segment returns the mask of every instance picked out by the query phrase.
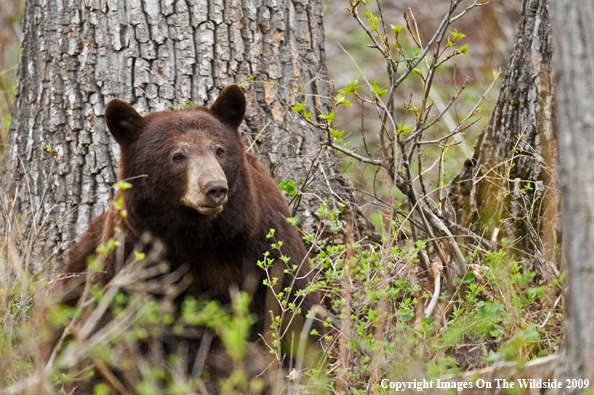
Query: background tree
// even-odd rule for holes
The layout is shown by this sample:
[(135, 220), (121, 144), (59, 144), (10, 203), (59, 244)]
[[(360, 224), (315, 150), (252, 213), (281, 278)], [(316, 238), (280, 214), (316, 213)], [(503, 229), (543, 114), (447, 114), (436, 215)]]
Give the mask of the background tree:
[[(14, 206), (9, 222), (22, 215), (21, 229), (41, 229), (35, 237), (35, 252), (47, 255), (60, 253), (85, 230), (92, 219), (106, 210), (112, 196), (112, 185), (117, 179), (118, 147), (108, 134), (103, 117), (105, 106), (110, 99), (118, 97), (128, 101), (142, 114), (190, 103), (208, 106), (226, 84), (236, 82), (246, 89), (249, 102), (243, 131), (247, 149), (256, 152), (277, 179), (294, 179), (300, 184), (314, 182), (310, 171), (319, 151), (319, 139), (314, 131), (303, 122), (295, 122), (284, 106), (302, 97), (312, 106), (323, 110), (328, 93), (320, 1), (264, 3), (253, 1), (143, 1), (77, 2), (58, 0), (46, 0), (39, 2), (27, 1), (23, 29), (22, 53), (12, 121), (2, 168), (2, 186)], [(307, 205), (320, 203), (312, 200), (300, 205), (306, 217), (312, 217)]]
[(476, 142), (473, 156), (465, 162), (462, 171), (452, 180), (449, 196), (453, 209), (451, 220), (488, 239), (495, 241), (507, 238), (521, 259), (524, 268), (543, 272), (549, 277), (559, 275), (555, 250), (555, 235), (559, 232), (557, 217), (558, 208), (557, 152), (554, 130), (554, 89), (552, 69), (552, 37), (550, 25), (548, 0), (531, 0), (523, 2), (521, 17), (516, 34), (516, 42), (513, 49), (495, 108), (487, 126), (479, 136)]
[[(565, 353), (560, 369), (561, 377), (572, 379), (589, 379), (591, 384), (594, 380), (594, 367), (591, 362), (594, 357), (594, 308), (592, 301), (594, 297), (594, 240), (594, 219), (592, 215), (594, 208), (594, 173), (592, 169), (594, 125), (591, 114), (594, 106), (594, 44), (591, 38), (594, 34), (594, 4), (586, 0), (571, 1), (553, 0), (552, 5), (556, 45), (557, 98), (558, 102), (557, 122), (559, 142), (560, 176), (562, 189), (564, 257), (568, 271), (568, 290)], [(578, 393), (578, 388), (563, 393)]]
[[(560, 193), (559, 189), (556, 108), (553, 62), (553, 33), (550, 1), (546, 0), (524, 0), (514, 46), (505, 74), (498, 99), (489, 122), (476, 141), (473, 156), (466, 160), (462, 169), (451, 182), (448, 194), (452, 209), (449, 213), (450, 224), (473, 239), (496, 243), (507, 237), (513, 257), (520, 260), (524, 272), (534, 271), (543, 277), (548, 297), (545, 306), (553, 311), (558, 307), (563, 293), (551, 285), (551, 280), (558, 279), (563, 271), (559, 256), (560, 232)], [(483, 378), (490, 380), (501, 378), (509, 379), (514, 374), (522, 378), (572, 378), (576, 375), (565, 375), (556, 370), (557, 357), (551, 356), (532, 361), (516, 374), (505, 364), (485, 372)]]

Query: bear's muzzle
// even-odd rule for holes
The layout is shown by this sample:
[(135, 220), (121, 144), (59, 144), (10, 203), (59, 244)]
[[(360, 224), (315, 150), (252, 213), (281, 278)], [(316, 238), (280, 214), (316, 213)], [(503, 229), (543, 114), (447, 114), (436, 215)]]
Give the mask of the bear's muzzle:
[(217, 214), (223, 211), (223, 206), (228, 200), (228, 184), (224, 173), (220, 165), (216, 159), (212, 158), (200, 158), (201, 160), (194, 159), (190, 162), (188, 170), (188, 184), (185, 196), (182, 199), (182, 203), (187, 206), (194, 208), (203, 215), (212, 215)]

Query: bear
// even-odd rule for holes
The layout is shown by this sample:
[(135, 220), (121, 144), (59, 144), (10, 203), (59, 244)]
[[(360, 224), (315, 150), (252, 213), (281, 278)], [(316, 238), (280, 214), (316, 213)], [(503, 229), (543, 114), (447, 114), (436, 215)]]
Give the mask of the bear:
[[(271, 294), (264, 282), (266, 272), (258, 266), (268, 252), (274, 261), (271, 271), (277, 274), (281, 288), (292, 286), (293, 294), (305, 289), (314, 278), (307, 260), (307, 251), (296, 228), (286, 221), (291, 214), (284, 198), (268, 170), (256, 157), (246, 151), (239, 131), (246, 109), (246, 96), (238, 85), (232, 84), (224, 88), (210, 107), (195, 106), (169, 111), (153, 112), (141, 117), (129, 103), (119, 99), (110, 100), (104, 112), (107, 128), (120, 147), (119, 178), (133, 185), (129, 189), (117, 191), (112, 201), (117, 202), (122, 198), (125, 217), (113, 205), (90, 224), (87, 231), (69, 250), (61, 274), (71, 280), (59, 281), (55, 292), (67, 306), (75, 306), (83, 291), (88, 257), (97, 254), (97, 248), (114, 237), (116, 226), (125, 236), (125, 255), (131, 254), (143, 234), (149, 233), (164, 245), (164, 258), (173, 270), (187, 264), (192, 280), (182, 296), (217, 300), (222, 306), (231, 303), (230, 289), (246, 290), (251, 296), (250, 312), (257, 318), (250, 332), (250, 341), (257, 341), (266, 330), (271, 307), (279, 303), (270, 300)], [(106, 285), (118, 272), (114, 255), (105, 258), (102, 271), (86, 280)], [(321, 301), (319, 291), (313, 291), (300, 298), (301, 310), (294, 321), (303, 324), (307, 312)], [(296, 276), (282, 275), (287, 264), (279, 259), (281, 254), (289, 258), (289, 265), (299, 266)], [(48, 341), (44, 358), (46, 362), (59, 337), (58, 332)], [(266, 236), (274, 229), (274, 240), (283, 241), (280, 251), (271, 248), (272, 239)], [(72, 278), (77, 278), (75, 287), (71, 285)]]

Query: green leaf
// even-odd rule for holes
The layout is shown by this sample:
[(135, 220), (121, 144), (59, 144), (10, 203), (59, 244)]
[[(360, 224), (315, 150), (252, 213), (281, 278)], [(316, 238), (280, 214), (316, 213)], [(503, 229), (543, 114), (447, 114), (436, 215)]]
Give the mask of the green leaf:
[(376, 97), (382, 98), (385, 94), (387, 91), (387, 89), (383, 89), (379, 87), (375, 81), (375, 79), (372, 79), (372, 83), (371, 84), (373, 93), (374, 93), (378, 96)]
[(279, 189), (280, 189), (285, 192), (287, 196), (292, 197), (296, 195), (297, 191), (296, 184), (294, 180), (290, 179), (288, 180), (282, 180), (279, 184)]
[(453, 41), (455, 41), (462, 38), (466, 37), (467, 36), (463, 34), (458, 32), (456, 28), (454, 31), (449, 33), (453, 36)]
[(124, 190), (129, 189), (133, 187), (133, 185), (125, 181), (120, 181), (116, 183), (112, 186), (116, 189), (124, 191)]
[(345, 130), (338, 131), (334, 129), (330, 128), (330, 130), (332, 134), (335, 138), (342, 138), (340, 137), (344, 134)]
[(322, 119), (324, 119), (327, 121), (328, 125), (331, 125), (334, 117), (334, 110), (331, 110), (333, 111), (329, 114), (322, 114), (318, 116)]
[(419, 115), (419, 111), (415, 106), (411, 104), (411, 109), (413, 113), (417, 116)]
[(476, 277), (474, 273), (470, 271), (468, 272), (467, 272), (462, 282), (467, 284), (472, 282)]
[(468, 55), (470, 51), (468, 48), (468, 44), (466, 44), (460, 48), (460, 52), (461, 52), (466, 55)]
[(545, 287), (543, 286), (535, 288), (530, 288), (527, 290), (527, 294), (530, 299), (534, 299), (535, 297), (540, 296), (545, 294)]
[(340, 89), (339, 92), (345, 94), (345, 95), (350, 94), (351, 94), (356, 91), (356, 89), (358, 85), (358, 79), (356, 78), (352, 79), (350, 79), (348, 83), (348, 87)]
[(486, 361), (492, 363), (499, 362), (497, 361), (501, 360), (501, 354), (499, 353), (497, 353), (492, 350), (490, 350), (488, 355), (482, 358)]
[(410, 125), (406, 124), (401, 126), (400, 127), (398, 131), (399, 134), (406, 134), (412, 132), (413, 129), (412, 129)]
[(397, 36), (400, 32), (402, 28), (400, 27), (402, 26), (394, 25), (390, 24), (390, 26), (394, 31)]
[(109, 395), (110, 390), (108, 386), (102, 383), (98, 384), (97, 383), (94, 387), (94, 395)]
[(304, 111), (305, 107), (304, 102), (302, 103), (296, 102), (295, 106), (291, 107), (292, 110), (296, 113), (298, 113), (300, 111)]
[(118, 200), (113, 202), (112, 204), (117, 211), (121, 210), (123, 207), (123, 199), (121, 196)]
[(341, 92), (339, 92), (335, 99), (337, 104), (337, 105), (341, 104), (348, 107), (352, 105), (350, 102), (345, 99), (345, 94)]
[(375, 17), (375, 15), (370, 11), (368, 12), (364, 12), (363, 14), (368, 20), (371, 25), (373, 30), (377, 32), (377, 27), (381, 20), (381, 18), (379, 17)]

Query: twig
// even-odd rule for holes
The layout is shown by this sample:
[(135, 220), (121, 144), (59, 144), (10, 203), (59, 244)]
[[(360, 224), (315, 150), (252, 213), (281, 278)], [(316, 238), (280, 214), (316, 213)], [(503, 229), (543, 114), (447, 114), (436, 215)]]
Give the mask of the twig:
[(159, 107), (160, 107), (162, 111), (166, 111), (166, 109), (152, 97), (144, 90), (143, 90), (137, 83), (136, 88), (140, 90), (151, 100)]
[(441, 277), (440, 273), (438, 269), (432, 267), (431, 269), (434, 273), (434, 291), (430, 302), (425, 312), (424, 317), (427, 318), (432, 316), (434, 309), (438, 302), (441, 290), (440, 291), (441, 282)]
[(272, 121), (273, 120), (269, 120), (268, 122), (262, 129), (258, 134), (253, 140), (251, 144), (247, 150), (249, 152), (251, 152), (252, 148), (254, 145), (259, 139), (265, 130), (270, 124)]

